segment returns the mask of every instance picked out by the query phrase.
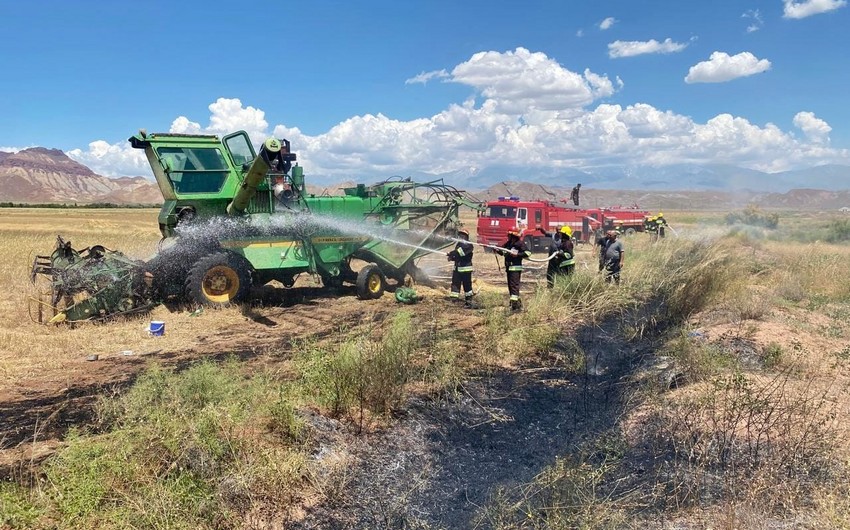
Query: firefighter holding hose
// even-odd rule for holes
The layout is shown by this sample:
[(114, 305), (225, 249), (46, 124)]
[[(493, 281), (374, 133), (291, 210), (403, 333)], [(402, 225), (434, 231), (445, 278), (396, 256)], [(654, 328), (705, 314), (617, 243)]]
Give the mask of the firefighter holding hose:
[(510, 309), (516, 311), (522, 308), (520, 296), (521, 277), (523, 269), (523, 260), (531, 255), (531, 253), (522, 241), (519, 229), (515, 227), (508, 230), (508, 240), (495, 251), (505, 257), (505, 267), (510, 298)]
[(464, 299), (468, 305), (470, 300), (474, 293), (472, 287), (472, 276), (473, 268), (472, 264), (473, 250), (473, 246), (469, 241), (469, 232), (464, 229), (458, 229), (457, 234), (459, 240), (453, 250), (447, 253), (448, 260), (454, 262), (454, 269), (452, 275), (450, 295), (451, 300), (461, 300), (461, 286), (464, 292)]
[(575, 262), (575, 258), (574, 243), (572, 239), (572, 228), (566, 225), (560, 228), (555, 234), (547, 232), (542, 228), (537, 229), (545, 236), (553, 239), (552, 243), (549, 248), (549, 258), (547, 269), (547, 284), (549, 288), (554, 287), (555, 279), (558, 275), (569, 275), (574, 272)]

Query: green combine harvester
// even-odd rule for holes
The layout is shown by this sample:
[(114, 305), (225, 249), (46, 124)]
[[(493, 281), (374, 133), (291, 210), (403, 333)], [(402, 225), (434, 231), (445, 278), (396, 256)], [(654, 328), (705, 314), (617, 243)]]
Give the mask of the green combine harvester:
[[(459, 208), (480, 206), (463, 192), (440, 181), (420, 183), (398, 177), (369, 186), (361, 184), (343, 190), (344, 196), (315, 196), (306, 190), (303, 168), (299, 166), (287, 140), (267, 139), (257, 153), (244, 130), (228, 135), (147, 134), (144, 130), (128, 139), (133, 147), (144, 150), (164, 199), (158, 220), (162, 239), (158, 254), (147, 263), (133, 262), (117, 251), (75, 251), (62, 238), (51, 256), (38, 256), (33, 266), (32, 280), (47, 279), (48, 286), (38, 309), (39, 320), (72, 321), (100, 318), (143, 310), (163, 301), (176, 300), (203, 305), (223, 305), (248, 299), (251, 287), (275, 281), (292, 288), (298, 275), (306, 273), (320, 277), (325, 288), (353, 284), (359, 298), (366, 299), (381, 297), (389, 279), (400, 285), (407, 276), (421, 277), (415, 261), (427, 253), (450, 246), (459, 224)], [(108, 288), (100, 287), (106, 277), (114, 279)], [(351, 264), (354, 259), (365, 264), (355, 271)]]

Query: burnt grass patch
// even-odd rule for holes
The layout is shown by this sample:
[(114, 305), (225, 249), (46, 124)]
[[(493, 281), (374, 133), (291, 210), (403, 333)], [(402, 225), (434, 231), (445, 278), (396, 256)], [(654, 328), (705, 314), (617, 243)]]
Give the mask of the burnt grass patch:
[[(333, 528), (489, 528), (488, 523), (481, 520), (482, 509), (497, 495), (502, 496), (529, 482), (559, 458), (568, 455), (615, 428), (622, 414), (627, 388), (626, 379), (641, 358), (655, 350), (651, 338), (628, 341), (621, 335), (622, 316), (577, 330), (574, 337), (586, 356), (583, 370), (542, 361), (512, 369), (499, 368), (470, 376), (453, 398), (415, 399), (389, 429), (377, 433), (344, 437), (350, 464), (334, 478), (335, 484), (326, 488), (324, 501), (307, 512), (292, 528), (304, 529)], [(313, 458), (320, 460), (339, 448), (342, 426), (323, 421), (312, 423), (316, 443)]]

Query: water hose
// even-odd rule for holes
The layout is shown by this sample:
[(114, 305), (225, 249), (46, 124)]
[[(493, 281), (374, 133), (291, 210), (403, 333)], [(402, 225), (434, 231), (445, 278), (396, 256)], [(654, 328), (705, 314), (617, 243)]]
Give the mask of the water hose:
[[(469, 243), (487, 248), (509, 254), (511, 253), (509, 249), (507, 249), (493, 245), (471, 242)], [(525, 258), (523, 259), (531, 262), (545, 263), (556, 257), (559, 254), (556, 252), (543, 259)]]

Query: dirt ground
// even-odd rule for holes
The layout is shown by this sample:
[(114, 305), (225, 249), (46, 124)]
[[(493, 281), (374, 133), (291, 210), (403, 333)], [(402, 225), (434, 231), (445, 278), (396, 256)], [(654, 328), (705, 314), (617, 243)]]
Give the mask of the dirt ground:
[[(499, 490), (515, 487), (529, 480), (580, 441), (610, 427), (618, 416), (613, 410), (619, 406), (615, 385), (621, 360), (634, 358), (634, 348), (601, 328), (577, 330), (581, 345), (598, 365), (583, 376), (571, 375), (563, 366), (503, 368), (475, 375), (455, 398), (414, 397), (407, 410), (387, 428), (359, 435), (343, 423), (308, 412), (314, 440), (312, 455), (315, 460), (334, 458), (346, 463), (344, 476), (333, 479), (345, 485), (324, 503), (304, 509), (294, 528), (326, 528), (471, 527), (477, 512)], [(235, 355), (249, 367), (288, 370), (292, 341), (330, 339), (350, 328), (385, 318), (400, 307), (389, 292), (379, 300), (359, 301), (351, 288), (334, 294), (313, 287), (308, 277), (291, 290), (267, 289), (263, 300), (276, 305), (207, 310), (195, 318), (162, 307), (134, 321), (137, 328), (153, 318), (167, 321), (166, 335), (180, 334), (181, 344), (165, 343), (154, 337), (141, 336), (130, 346), (132, 356), (117, 352), (100, 355), (97, 361), (86, 361), (86, 351), (76, 352), (42, 370), (0, 388), (0, 464), (8, 474), (55, 451), (69, 427), (90, 423), (95, 400), (125, 388), (150, 362), (179, 367), (200, 359), (220, 359)], [(419, 263), (436, 281), (436, 288), (416, 287), (425, 301), (410, 307), (424, 322), (434, 314), (471, 333), (484, 322), (484, 312), (447, 301), (449, 267), (444, 259), (436, 255)], [(476, 256), (476, 288), (503, 293), (507, 302), (506, 288), (495, 255)], [(545, 279), (545, 264), (532, 264), (524, 276), (524, 290), (530, 292)], [(81, 324), (75, 330), (97, 335), (108, 324)], [(591, 248), (582, 247), (579, 254), (579, 266), (592, 261)], [(180, 333), (182, 326), (192, 326), (191, 334)]]
[[(199, 359), (221, 359), (235, 355), (250, 365), (287, 369), (292, 341), (304, 339), (321, 340), (373, 320), (381, 320), (400, 307), (390, 292), (378, 300), (360, 301), (350, 287), (332, 293), (319, 288), (313, 277), (300, 277), (294, 289), (266, 287), (257, 293), (262, 301), (249, 307), (206, 310), (196, 317), (186, 310), (157, 307), (151, 313), (107, 323), (84, 323), (56, 328), (34, 327), (32, 333), (44, 334), (44, 342), (64, 342), (63, 348), (39, 361), (39, 335), (31, 336), (33, 353), (26, 366), (18, 370), (15, 364), (25, 360), (0, 353), (0, 362), (9, 363), (0, 391), (0, 465), (8, 468), (18, 462), (50, 453), (70, 426), (84, 425), (91, 418), (92, 406), (99, 396), (120, 391), (152, 362), (179, 367)], [(416, 286), (425, 301), (412, 307), (420, 315), (440, 314), (461, 329), (475, 327), (483, 321), (482, 312), (452, 305), (446, 298), (450, 281), (450, 264), (440, 255), (421, 259), (420, 267), (428, 272), (436, 283), (435, 288)], [(478, 290), (504, 292), (507, 305), (507, 291), (501, 270), (493, 254), (476, 257), (475, 285)], [(524, 278), (524, 291), (532, 292), (538, 282), (545, 281), (545, 264), (531, 264)], [(150, 337), (145, 330), (150, 320), (166, 321), (166, 334), (162, 337)], [(582, 255), (590, 260), (590, 249), (585, 248)], [(87, 360), (92, 355), (97, 355), (97, 360)]]

